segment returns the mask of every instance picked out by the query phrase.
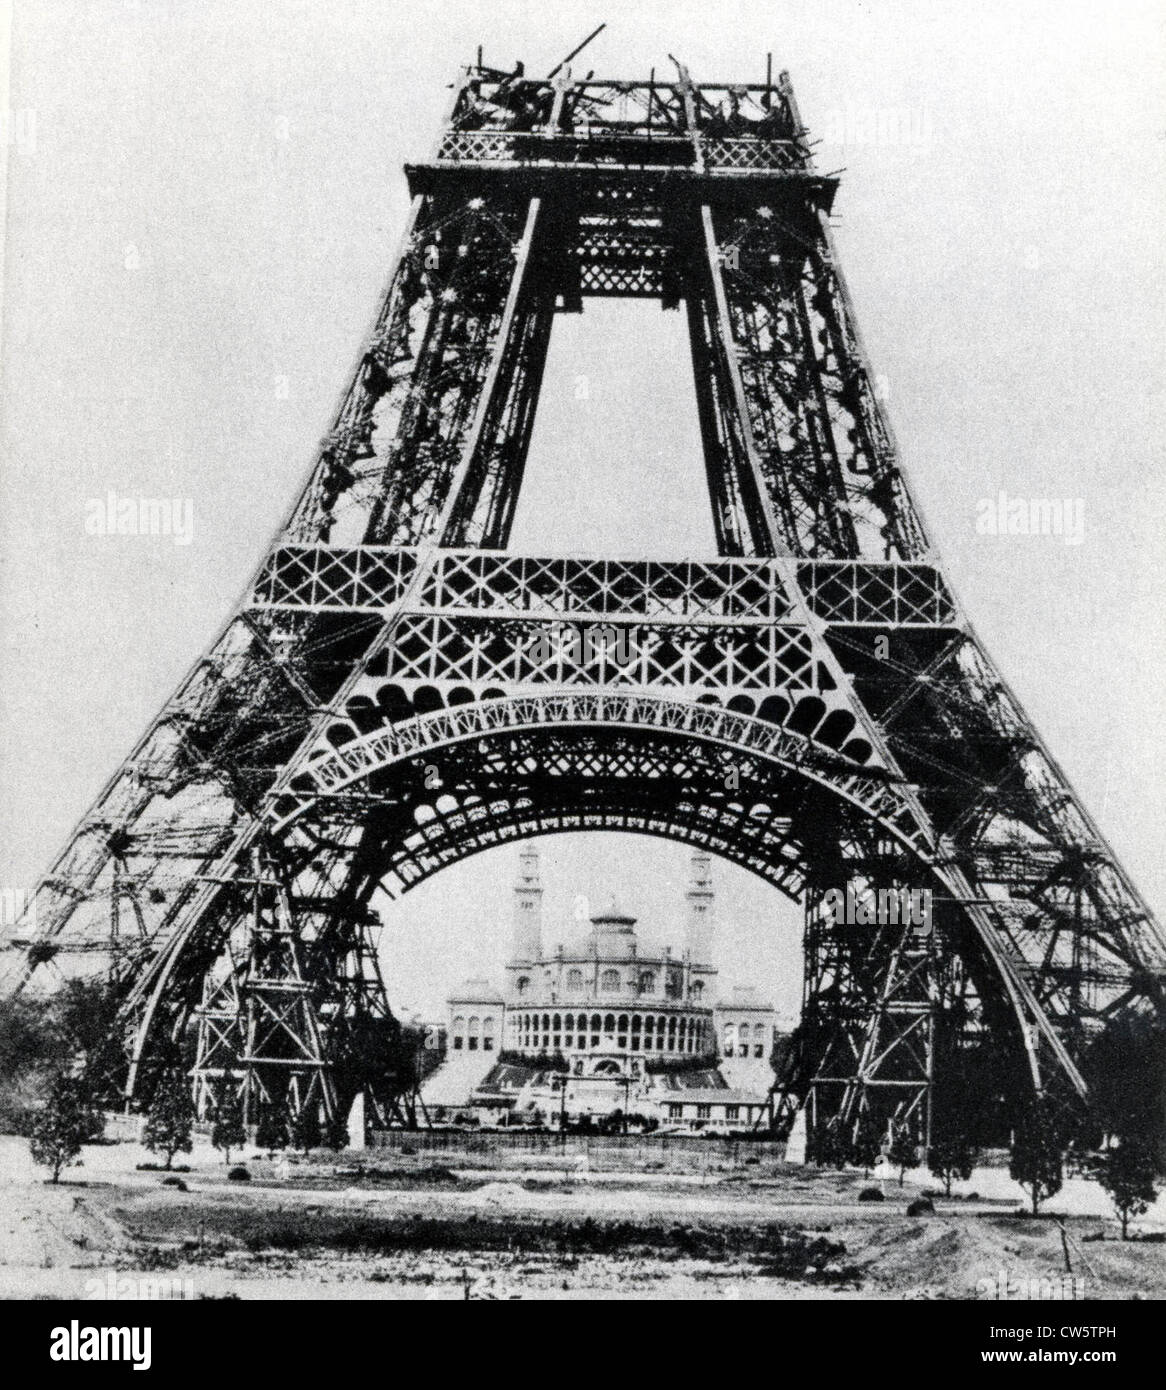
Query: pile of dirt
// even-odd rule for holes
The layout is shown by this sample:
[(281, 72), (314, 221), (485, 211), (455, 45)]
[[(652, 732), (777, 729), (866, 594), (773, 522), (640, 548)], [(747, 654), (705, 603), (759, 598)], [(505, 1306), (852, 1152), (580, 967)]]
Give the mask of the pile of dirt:
[(862, 1276), (877, 1287), (902, 1291), (904, 1295), (975, 1298), (978, 1285), (1005, 1270), (1013, 1280), (1059, 1276), (1063, 1266), (1059, 1233), (1053, 1223), (1027, 1223), (1015, 1218), (970, 1218), (954, 1215), (914, 1219), (904, 1216), (901, 1222), (881, 1222), (870, 1226), (863, 1241), (856, 1241), (852, 1230), (847, 1236)]
[(103, 1263), (111, 1253), (123, 1251), (131, 1244), (118, 1222), (101, 1210), (101, 1205), (73, 1185), (34, 1184), (5, 1186), (0, 1204), (0, 1265), (44, 1268), (88, 1266)]
[(391, 1169), (374, 1168), (365, 1170), (362, 1176), (362, 1181), (371, 1185), (380, 1185), (406, 1189), (419, 1188), (448, 1187), (456, 1188), (461, 1185), (461, 1179), (450, 1169), (439, 1163), (413, 1168)]

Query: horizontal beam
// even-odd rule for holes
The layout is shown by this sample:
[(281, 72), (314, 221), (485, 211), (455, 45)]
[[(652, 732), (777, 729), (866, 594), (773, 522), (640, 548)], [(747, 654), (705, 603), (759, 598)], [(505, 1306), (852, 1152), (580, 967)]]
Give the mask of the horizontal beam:
[(794, 559), (720, 559), (704, 561), (579, 560), (569, 557), (536, 557), (469, 549), (432, 552), (385, 546), (338, 547), (323, 545), (279, 545), (271, 552), (247, 605), (257, 610), (382, 612), (400, 603), (411, 586), (407, 607), (412, 613), (454, 613), (571, 623), (629, 620), (736, 627), (800, 621), (791, 596), (801, 592), (812, 614), (830, 625), (929, 628), (958, 626), (956, 607), (939, 571), (930, 565), (901, 561), (809, 561)]

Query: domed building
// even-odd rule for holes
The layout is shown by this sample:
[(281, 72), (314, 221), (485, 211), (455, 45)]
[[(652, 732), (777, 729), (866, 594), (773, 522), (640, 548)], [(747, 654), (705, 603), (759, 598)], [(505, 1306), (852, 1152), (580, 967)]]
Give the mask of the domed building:
[(430, 1110), (474, 1111), (481, 1121), (537, 1110), (551, 1124), (567, 1116), (639, 1113), (685, 1128), (736, 1128), (751, 1125), (767, 1107), (774, 1028), (774, 1009), (745, 990), (723, 1005), (717, 999), (717, 970), (712, 961), (714, 896), (708, 855), (694, 854), (686, 900), (682, 951), (641, 945), (635, 920), (614, 902), (588, 918), (588, 930), (579, 940), (544, 951), (542, 897), (538, 850), (526, 846), (520, 853), (513, 912), (512, 949), (501, 994), (484, 981), (472, 981), (449, 997), (447, 1061), (426, 1083), (421, 1096)]

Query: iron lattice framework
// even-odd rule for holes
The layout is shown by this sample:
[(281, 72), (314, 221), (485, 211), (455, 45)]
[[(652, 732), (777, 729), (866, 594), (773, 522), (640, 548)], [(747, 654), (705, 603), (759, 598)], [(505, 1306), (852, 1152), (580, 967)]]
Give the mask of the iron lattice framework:
[[(936, 1020), (951, 1010), (1019, 1064), (1020, 1085), (1083, 1097), (1082, 1050), (1116, 1016), (1163, 1007), (1165, 938), (976, 637), (944, 579), (902, 475), (892, 432), (876, 395), (828, 223), (837, 180), (815, 170), (787, 76), (773, 86), (648, 82), (532, 80), (479, 67), (464, 71), (432, 159), (406, 168), (413, 198), (396, 267), (350, 386), (303, 490), (241, 605), (82, 820), (36, 893), (35, 916), (8, 941), (11, 981), (108, 962), (123, 992), (131, 1098), (148, 1090), (152, 1060), (198, 1023), (197, 1086), (234, 1078), (255, 1107), (273, 1103), (330, 1116), (370, 1083), (397, 1117), (402, 1081), (368, 1064), (370, 1028), (393, 1025), (368, 935), (374, 893), (402, 891), (465, 856), (525, 836), (577, 829), (627, 829), (691, 842), (743, 865), (807, 906), (804, 1036), (786, 1102), (808, 1104), (813, 1127), (905, 1120), (925, 1130)], [(718, 557), (669, 563), (522, 557), (507, 550), (553, 318), (596, 296), (644, 297), (686, 312)], [(843, 925), (822, 907), (826, 891), (847, 886), (925, 886), (935, 894), (933, 932)]]

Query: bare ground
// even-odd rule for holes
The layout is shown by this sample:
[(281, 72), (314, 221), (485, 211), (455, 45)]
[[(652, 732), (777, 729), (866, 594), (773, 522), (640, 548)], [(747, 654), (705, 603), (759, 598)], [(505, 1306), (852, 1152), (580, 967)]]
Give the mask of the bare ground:
[[(603, 1173), (583, 1180), (546, 1167), (444, 1167), (422, 1157), (387, 1156), (272, 1163), (248, 1155), (249, 1183), (231, 1183), (217, 1154), (197, 1152), (179, 1190), (135, 1166), (145, 1156), (131, 1144), (87, 1151), (84, 1168), (69, 1170), (59, 1188), (44, 1183), (15, 1139), (0, 1144), (0, 1297), (156, 1296), (159, 1286), (186, 1297), (465, 1299), (578, 1298), (753, 1298), (875, 1299), (984, 1297), (986, 1280), (1046, 1281), (1046, 1293), (1064, 1290), (1065, 1246), (1058, 1220), (1017, 1216), (1019, 1192), (1009, 1197), (997, 1174), (977, 1174), (980, 1189), (1005, 1193), (994, 1200), (934, 1197), (935, 1214), (909, 1218), (905, 1208), (929, 1183), (874, 1182), (857, 1172), (836, 1173), (773, 1165), (718, 1174)], [(1166, 1245), (1159, 1220), (1142, 1223), (1140, 1240), (1123, 1243), (1103, 1215), (1061, 1212), (1071, 1267), (1088, 1299), (1166, 1298)], [(880, 1203), (858, 1203), (858, 1192), (874, 1185), (886, 1195)]]

